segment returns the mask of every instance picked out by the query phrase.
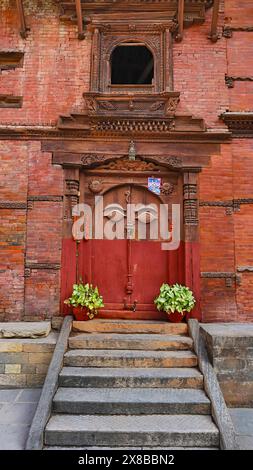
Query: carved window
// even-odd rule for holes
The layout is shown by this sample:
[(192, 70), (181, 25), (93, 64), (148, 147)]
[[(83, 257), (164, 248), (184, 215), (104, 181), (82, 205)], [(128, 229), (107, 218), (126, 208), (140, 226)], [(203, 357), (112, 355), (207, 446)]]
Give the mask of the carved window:
[(154, 24), (138, 22), (134, 24), (123, 23), (118, 22), (99, 26), (94, 28), (92, 43), (92, 54), (90, 88), (90, 92), (97, 92), (118, 94), (127, 93), (161, 93), (173, 90), (172, 51), (172, 39), (170, 29), (172, 23)]
[(126, 85), (124, 86), (133, 85), (152, 85), (154, 78), (154, 60), (152, 52), (143, 44), (132, 42), (127, 42), (119, 45), (112, 51), (110, 63), (111, 71), (111, 85)]

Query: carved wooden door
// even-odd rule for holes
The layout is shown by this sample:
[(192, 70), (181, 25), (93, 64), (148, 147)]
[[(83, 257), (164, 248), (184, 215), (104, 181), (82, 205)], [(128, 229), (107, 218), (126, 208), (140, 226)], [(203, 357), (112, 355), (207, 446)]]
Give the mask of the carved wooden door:
[[(84, 195), (84, 201), (93, 207), (93, 228), (95, 223), (95, 202), (101, 197), (103, 223), (103, 238), (93, 237), (82, 242), (80, 248), (79, 270), (84, 280), (97, 285), (104, 299), (105, 309), (100, 315), (113, 318), (161, 318), (154, 305), (154, 298), (159, 292), (160, 285), (164, 282), (181, 281), (183, 274), (181, 262), (180, 248), (175, 252), (163, 250), (160, 229), (160, 205), (163, 201), (155, 194), (147, 189), (147, 176), (133, 175), (120, 176), (113, 174), (105, 177), (102, 172), (94, 176), (86, 175)], [(164, 187), (168, 189), (173, 186), (172, 179), (175, 185), (175, 196), (177, 199), (177, 179), (174, 175), (163, 180)], [(98, 236), (102, 236), (101, 230), (97, 230)], [(168, 219), (168, 226), (172, 222)], [(112, 239), (115, 235), (117, 231), (116, 239)]]

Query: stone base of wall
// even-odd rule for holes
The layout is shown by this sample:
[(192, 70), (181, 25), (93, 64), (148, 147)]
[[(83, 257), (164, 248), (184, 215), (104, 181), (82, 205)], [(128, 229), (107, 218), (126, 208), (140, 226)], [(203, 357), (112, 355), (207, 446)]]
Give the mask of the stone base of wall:
[[(46, 337), (30, 338), (9, 338), (4, 337), (0, 338), (0, 388), (37, 387), (42, 387), (54, 349), (57, 341), (58, 333), (51, 331)], [(18, 322), (16, 327), (20, 330), (21, 322)], [(24, 329), (29, 323), (22, 322)]]
[(203, 331), (206, 341), (209, 356), (212, 363), (228, 406), (237, 407), (244, 407), (253, 406), (253, 324), (229, 323), (220, 323), (218, 324), (201, 324), (201, 330)]

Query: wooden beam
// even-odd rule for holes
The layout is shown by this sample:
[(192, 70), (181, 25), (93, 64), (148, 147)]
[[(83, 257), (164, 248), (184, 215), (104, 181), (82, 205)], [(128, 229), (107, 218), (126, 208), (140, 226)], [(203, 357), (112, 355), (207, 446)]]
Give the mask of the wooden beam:
[(79, 40), (83, 40), (85, 37), (83, 28), (83, 24), (82, 11), (81, 0), (75, 0), (76, 8), (77, 19), (78, 27), (78, 38)]
[(212, 17), (211, 30), (209, 37), (210, 38), (212, 42), (216, 42), (218, 39), (217, 25), (218, 25), (219, 6), (219, 0), (214, 0)]
[(19, 19), (20, 25), (20, 34), (23, 39), (26, 39), (27, 37), (27, 33), (29, 29), (30, 28), (27, 28), (26, 24), (24, 11), (23, 2), (22, 0), (16, 0), (17, 7)]
[(182, 41), (183, 37), (184, 19), (184, 0), (178, 0), (178, 13), (177, 17), (178, 23), (178, 32), (176, 36), (176, 40), (179, 42)]

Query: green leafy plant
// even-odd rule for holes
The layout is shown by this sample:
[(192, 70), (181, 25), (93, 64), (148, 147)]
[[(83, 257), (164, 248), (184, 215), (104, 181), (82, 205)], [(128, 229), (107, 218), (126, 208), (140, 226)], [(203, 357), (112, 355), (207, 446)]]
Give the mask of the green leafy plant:
[(175, 284), (171, 286), (165, 283), (161, 287), (159, 296), (154, 300), (155, 306), (156, 304), (158, 310), (166, 312), (168, 314), (176, 312), (181, 313), (183, 317), (184, 312), (190, 312), (193, 308), (196, 302), (192, 292), (188, 287), (179, 284)]
[(94, 316), (98, 314), (98, 309), (104, 307), (103, 300), (102, 296), (100, 295), (97, 287), (93, 287), (93, 285), (88, 283), (84, 284), (81, 282), (78, 284), (73, 284), (73, 291), (71, 296), (63, 302), (68, 305), (74, 307), (84, 307), (88, 310), (87, 314), (91, 320)]

